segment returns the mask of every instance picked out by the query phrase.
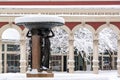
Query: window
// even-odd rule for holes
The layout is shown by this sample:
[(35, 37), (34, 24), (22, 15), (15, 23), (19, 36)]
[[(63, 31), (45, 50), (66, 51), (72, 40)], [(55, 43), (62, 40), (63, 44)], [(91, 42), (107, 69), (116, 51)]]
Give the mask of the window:
[(51, 67), (53, 71), (60, 71), (61, 69), (61, 63), (62, 65), (61, 58), (62, 60), (61, 56), (51, 56)]
[(20, 67), (20, 61), (19, 63), (20, 58), (20, 54), (7, 54), (7, 72), (19, 72), (20, 70), (19, 65)]
[(19, 45), (7, 44), (7, 51), (20, 51), (20, 46)]
[(6, 50), (5, 49), (5, 45), (3, 43), (2, 45), (2, 51)]

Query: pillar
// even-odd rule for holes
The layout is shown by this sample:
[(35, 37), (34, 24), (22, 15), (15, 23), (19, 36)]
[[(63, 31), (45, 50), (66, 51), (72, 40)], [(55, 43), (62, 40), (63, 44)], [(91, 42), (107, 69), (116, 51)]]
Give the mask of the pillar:
[(117, 60), (117, 69), (118, 75), (120, 78), (120, 39), (118, 39), (118, 47)]
[(97, 34), (95, 34), (93, 42), (93, 72), (94, 74), (98, 74), (98, 67), (99, 69), (98, 62), (99, 62), (98, 59), (98, 53), (99, 55), (98, 50), (98, 41)]
[(61, 70), (63, 73), (64, 69), (64, 55), (62, 53), (61, 58)]
[(74, 71), (74, 40), (73, 33), (71, 33), (69, 37), (69, 54), (68, 65), (69, 73), (73, 73)]
[(25, 73), (26, 71), (27, 66), (26, 63), (26, 53), (27, 55), (26, 48), (26, 40), (20, 40), (20, 73)]
[(41, 65), (39, 64), (41, 63), (40, 60), (41, 60), (40, 57), (41, 53), (40, 52), (40, 36), (36, 34), (34, 35), (32, 35), (32, 71), (36, 72), (37, 74), (39, 72), (40, 68)]
[(0, 73), (2, 73), (2, 40), (0, 38)]
[(4, 48), (5, 46), (4, 53), (4, 65), (3, 63), (4, 67), (4, 73), (7, 73), (7, 64), (8, 66), (7, 61), (7, 44), (5, 44)]

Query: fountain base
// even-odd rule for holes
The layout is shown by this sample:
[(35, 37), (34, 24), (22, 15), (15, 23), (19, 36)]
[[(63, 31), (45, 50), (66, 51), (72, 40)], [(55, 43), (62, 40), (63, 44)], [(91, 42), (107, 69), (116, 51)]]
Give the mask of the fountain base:
[(29, 77), (54, 77), (54, 74), (52, 73), (39, 73), (35, 74), (27, 73), (26, 76)]

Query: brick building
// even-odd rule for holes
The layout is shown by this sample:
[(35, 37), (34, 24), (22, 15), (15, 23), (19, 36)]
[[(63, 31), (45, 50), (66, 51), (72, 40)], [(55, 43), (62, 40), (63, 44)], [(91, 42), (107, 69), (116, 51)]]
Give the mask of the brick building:
[[(99, 66), (104, 64), (103, 63), (99, 63), (99, 56), (102, 56), (98, 54), (98, 43), (99, 41), (98, 36), (99, 32), (103, 30), (105, 28), (110, 28), (114, 31), (115, 31), (118, 36), (117, 40), (118, 44), (118, 49), (117, 54), (113, 56), (113, 60), (112, 64), (114, 65), (114, 69), (118, 71), (119, 76), (120, 74), (120, 38), (119, 40), (120, 34), (120, 1), (118, 0), (69, 0), (20, 0), (16, 0), (18, 1), (10, 0), (6, 0), (8, 1), (2, 0), (4, 1), (0, 1), (0, 50), (0, 71), (1, 73), (12, 72), (19, 72), (23, 73), (26, 72), (27, 68), (27, 61), (28, 63), (27, 57), (26, 36), (28, 30), (22, 26), (17, 26), (14, 22), (15, 17), (29, 15), (55, 15), (63, 17), (65, 20), (65, 25), (61, 27), (61, 28), (67, 32), (69, 40), (68, 41), (69, 47), (68, 45), (68, 50), (69, 50), (67, 54), (52, 54), (52, 58), (53, 64), (51, 65), (53, 70), (61, 71), (65, 71), (68, 69), (70, 73), (74, 72), (75, 69), (78, 63), (77, 62), (75, 56), (78, 56), (74, 54), (74, 35), (75, 31), (79, 29), (84, 27), (89, 30), (92, 34), (93, 38), (93, 53), (91, 62), (92, 66), (92, 69), (94, 73), (98, 73), (99, 67)], [(3, 40), (2, 37), (3, 32), (8, 29), (9, 27), (18, 31), (20, 35), (20, 39), (18, 41), (14, 40)]]

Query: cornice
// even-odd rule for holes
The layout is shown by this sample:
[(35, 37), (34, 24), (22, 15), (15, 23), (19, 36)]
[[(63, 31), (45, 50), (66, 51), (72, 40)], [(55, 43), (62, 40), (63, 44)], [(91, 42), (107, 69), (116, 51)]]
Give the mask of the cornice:
[(19, 16), (32, 15), (55, 15), (64, 17), (66, 22), (120, 22), (120, 8), (0, 8), (0, 22), (14, 22), (14, 18)]
[(0, 16), (17, 16), (32, 15), (51, 15), (66, 16), (120, 16), (120, 8), (0, 8)]

